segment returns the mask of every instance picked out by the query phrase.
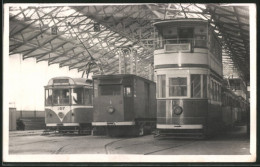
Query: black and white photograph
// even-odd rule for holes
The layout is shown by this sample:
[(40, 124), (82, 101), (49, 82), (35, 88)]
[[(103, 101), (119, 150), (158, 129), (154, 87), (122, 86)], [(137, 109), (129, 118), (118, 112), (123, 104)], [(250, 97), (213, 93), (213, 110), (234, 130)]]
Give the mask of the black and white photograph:
[(142, 162), (146, 163), (163, 162), (256, 162), (256, 157), (256, 41), (256, 5), (251, 3), (105, 3), (4, 3), (3, 53), (3, 162), (80, 162), (84, 163), (97, 162)]

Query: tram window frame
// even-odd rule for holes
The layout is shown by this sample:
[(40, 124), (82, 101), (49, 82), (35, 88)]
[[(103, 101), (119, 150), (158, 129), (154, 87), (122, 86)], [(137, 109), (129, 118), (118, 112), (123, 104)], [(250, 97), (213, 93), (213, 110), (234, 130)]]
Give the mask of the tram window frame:
[[(201, 98), (202, 96), (202, 92), (201, 87), (202, 83), (201, 82), (201, 74), (191, 74), (190, 77), (190, 90), (191, 98)], [(197, 84), (196, 86), (198, 89), (198, 90), (196, 93), (194, 87), (195, 84)], [(195, 82), (197, 78), (197, 81), (199, 82), (195, 83)], [(195, 94), (199, 96), (196, 96), (193, 94), (197, 93)], [(195, 78), (193, 78), (194, 76)]]
[[(192, 43), (193, 39), (194, 41), (194, 36), (195, 32), (194, 31), (194, 27), (178, 27), (177, 30), (177, 36), (180, 44), (181, 43)], [(190, 36), (190, 37), (187, 36), (191, 35)], [(186, 34), (185, 32), (186, 30)], [(186, 37), (183, 37), (184, 36)]]
[(214, 94), (213, 99), (215, 101), (217, 101), (217, 95), (216, 91), (217, 93), (216, 86), (217, 85), (216, 82), (213, 82), (214, 86), (214, 91), (213, 96)]
[(94, 97), (98, 97), (98, 91), (99, 93), (98, 88), (98, 80), (93, 80), (93, 95)]
[(71, 89), (71, 93), (72, 105), (83, 105), (85, 102), (84, 95), (84, 91), (83, 87), (75, 87)]
[(224, 107), (226, 104), (226, 97), (225, 99), (226, 95), (225, 94), (221, 95), (224, 97), (222, 97), (223, 101), (222, 105), (223, 104)]
[(93, 90), (88, 88), (84, 88), (84, 93), (83, 98), (84, 96), (83, 101), (84, 101), (84, 105), (87, 105), (92, 106), (93, 104)]
[[(65, 105), (70, 105), (71, 103), (71, 99), (70, 101), (71, 97), (71, 89), (69, 88), (56, 88), (52, 89), (52, 104), (56, 106)], [(61, 98), (59, 101), (59, 98), (57, 98), (57, 103), (54, 103), (55, 99), (56, 101), (55, 95), (56, 97), (55, 91), (57, 91), (57, 90), (61, 91), (62, 90), (68, 90), (68, 92), (66, 92), (66, 98)], [(57, 95), (57, 97), (61, 97), (58, 95)], [(66, 100), (66, 102), (63, 101)]]
[(219, 84), (219, 102), (223, 101), (222, 100), (222, 90), (221, 92), (222, 88), (222, 86), (223, 85)]
[(132, 97), (132, 87), (130, 86), (124, 86), (124, 97)]
[(156, 87), (157, 98), (165, 98), (166, 96), (166, 75), (164, 74), (162, 75), (157, 75), (157, 82), (156, 86), (157, 88)]
[(216, 101), (219, 101), (219, 93), (218, 88), (219, 90), (219, 85), (220, 84), (216, 83)]
[(53, 104), (52, 101), (52, 89), (45, 89), (45, 105), (47, 106), (51, 106)]
[[(99, 96), (119, 96), (123, 93), (121, 93), (122, 85), (118, 84), (112, 84), (108, 85), (99, 85), (98, 89), (99, 91)], [(113, 87), (118, 89), (119, 90), (114, 89), (110, 89)], [(107, 89), (104, 89), (105, 88)]]
[(201, 98), (207, 98), (208, 97), (207, 92), (207, 75), (203, 74), (205, 75), (202, 75), (203, 79), (202, 80), (202, 84), (203, 90), (202, 88), (203, 93), (203, 97)]
[(210, 83), (210, 87), (211, 97), (210, 95), (211, 98), (209, 99), (213, 100), (214, 98), (214, 93), (213, 89), (214, 91), (213, 86), (213, 81), (212, 79)]
[[(188, 83), (188, 78), (186, 77), (169, 77), (168, 80), (169, 86), (168, 84), (169, 92), (169, 97), (187, 97), (188, 95), (188, 85), (187, 81)], [(180, 82), (180, 78), (181, 79), (185, 79), (186, 81), (186, 85), (181, 85), (179, 84), (175, 85), (170, 83), (173, 82), (172, 79), (178, 79), (179, 81), (177, 82)], [(178, 90), (177, 93), (178, 95), (174, 95), (173, 93), (173, 95), (170, 93), (175, 91), (173, 90), (172, 92), (172, 88), (175, 88), (173, 89)], [(186, 93), (182, 94), (179, 95), (178, 93), (181, 92), (182, 93), (183, 90), (178, 88), (184, 88), (182, 87), (186, 88), (186, 92), (184, 89), (184, 92)]]

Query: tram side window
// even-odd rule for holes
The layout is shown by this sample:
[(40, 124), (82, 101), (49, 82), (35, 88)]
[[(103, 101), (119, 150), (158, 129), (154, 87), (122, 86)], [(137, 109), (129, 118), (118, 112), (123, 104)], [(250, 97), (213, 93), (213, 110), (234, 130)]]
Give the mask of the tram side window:
[(131, 87), (127, 86), (125, 87), (124, 88), (124, 96), (127, 97), (132, 97), (132, 94)]
[(100, 95), (105, 96), (112, 96), (110, 95), (114, 96), (122, 94), (121, 93), (121, 85), (99, 85)]
[(214, 97), (213, 93), (214, 95), (213, 86), (213, 80), (211, 80), (210, 85), (210, 91), (211, 97), (210, 95), (211, 98), (209, 99), (213, 100), (213, 95)]
[(219, 101), (219, 86), (216, 82), (216, 101)]
[(56, 105), (60, 105), (69, 104), (69, 99), (70, 93), (69, 89), (53, 89), (53, 104)]
[(226, 95), (224, 93), (222, 99), (223, 99), (223, 103), (222, 103), (224, 107), (226, 104)]
[(93, 81), (94, 85), (93, 83), (94, 95), (94, 97), (97, 97), (98, 95), (98, 81), (96, 80)]
[(203, 75), (203, 98), (207, 98), (207, 75)]
[(187, 78), (185, 77), (180, 77), (176, 78), (169, 78), (169, 96), (187, 96)]
[(213, 92), (214, 96), (214, 100), (217, 101), (217, 86), (216, 82), (212, 82), (214, 83), (214, 94)]
[(157, 78), (157, 94), (158, 98), (161, 98), (166, 97), (166, 76), (164, 75), (158, 75)]
[(74, 88), (72, 92), (72, 104), (83, 104), (83, 88)]
[(222, 98), (221, 93), (221, 85), (219, 85), (219, 93), (218, 91), (219, 95), (219, 100), (221, 103)]
[(92, 105), (93, 104), (93, 100), (92, 102), (93, 98), (92, 100), (93, 90), (91, 89), (85, 89), (84, 94), (84, 104), (87, 105)]
[(46, 89), (45, 92), (45, 104), (48, 105), (52, 105), (52, 89)]
[(162, 32), (155, 32), (155, 36), (156, 42), (155, 41), (156, 45), (156, 49), (160, 49), (163, 48), (163, 39), (161, 33)]
[(191, 97), (194, 98), (200, 98), (201, 96), (201, 83), (200, 74), (192, 74), (191, 77)]

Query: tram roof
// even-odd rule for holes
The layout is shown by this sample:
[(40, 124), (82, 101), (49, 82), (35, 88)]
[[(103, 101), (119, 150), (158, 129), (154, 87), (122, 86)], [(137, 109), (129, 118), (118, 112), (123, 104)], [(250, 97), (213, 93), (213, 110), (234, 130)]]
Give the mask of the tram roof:
[(121, 49), (127, 47), (131, 47), (136, 51), (137, 57), (137, 75), (148, 78), (150, 65), (153, 61), (154, 42), (153, 27), (154, 22), (172, 19), (189, 19), (198, 18), (208, 21), (212, 26), (223, 44), (223, 61), (224, 75), (228, 77), (236, 74), (240, 77), (248, 84), (250, 84), (250, 68), (249, 64), (250, 60), (249, 39), (249, 7), (242, 4), (199, 4), (191, 3), (187, 4), (173, 3), (152, 3), (148, 4), (71, 4), (67, 5), (55, 4), (12, 4), (8, 6), (9, 10), (9, 55), (18, 54), (22, 54), (24, 59), (31, 58), (35, 58), (37, 62), (48, 61), (48, 65), (57, 64), (61, 67), (67, 66), (70, 69), (78, 69), (78, 71), (85, 71), (90, 64), (94, 64), (90, 70), (95, 74), (101, 74), (102, 69), (105, 74), (118, 74), (118, 57), (121, 53)]
[(150, 80), (149, 80), (146, 78), (141, 77), (133, 74), (116, 74), (114, 75), (99, 75), (93, 76), (93, 79), (115, 79), (115, 78), (119, 79), (117, 78), (122, 79), (131, 77), (134, 78), (138, 78), (142, 80), (145, 80), (149, 82), (154, 82)]
[(79, 78), (63, 77), (53, 77), (55, 78), (51, 78), (48, 83), (48, 86), (53, 85), (54, 85), (56, 80), (57, 83), (63, 83), (71, 85), (77, 85), (92, 86), (92, 80), (87, 80), (83, 78)]

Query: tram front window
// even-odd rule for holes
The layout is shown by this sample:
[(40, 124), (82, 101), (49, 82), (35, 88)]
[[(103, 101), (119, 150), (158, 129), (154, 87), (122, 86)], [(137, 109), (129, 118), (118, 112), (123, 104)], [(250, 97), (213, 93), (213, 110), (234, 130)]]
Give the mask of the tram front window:
[(185, 28), (186, 27), (179, 27), (178, 32), (178, 37), (180, 41), (178, 42), (182, 43), (186, 43), (191, 41), (192, 38), (193, 40), (193, 37), (194, 29), (189, 27)]
[(83, 88), (75, 88), (73, 89), (72, 90), (72, 104), (83, 104)]
[(69, 104), (69, 96), (70, 92), (69, 94), (69, 89), (53, 89), (53, 97), (52, 95), (53, 99), (53, 104), (56, 105), (60, 105)]
[(99, 85), (100, 95), (105, 96), (113, 96), (120, 95), (121, 93), (121, 85)]
[(179, 77), (175, 78), (169, 78), (169, 96), (187, 96), (187, 78), (185, 77)]

